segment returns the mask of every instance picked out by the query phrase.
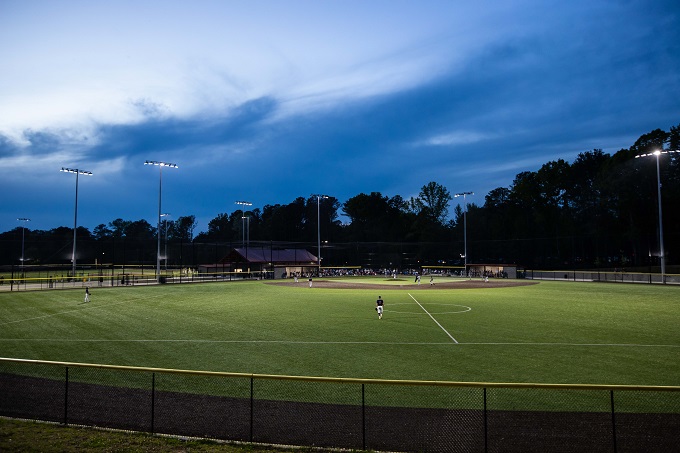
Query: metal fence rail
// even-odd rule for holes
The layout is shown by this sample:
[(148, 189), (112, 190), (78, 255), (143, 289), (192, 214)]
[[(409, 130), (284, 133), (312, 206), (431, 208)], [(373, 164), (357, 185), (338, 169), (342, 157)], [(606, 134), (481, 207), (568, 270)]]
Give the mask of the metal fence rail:
[[(130, 273), (111, 275), (83, 272), (74, 277), (66, 276), (26, 277), (0, 278), (0, 292), (49, 290), (56, 289), (69, 289), (91, 287), (118, 287), (154, 285), (160, 282), (154, 274)], [(267, 271), (251, 272), (226, 272), (200, 273), (183, 273), (179, 272), (168, 273), (161, 276), (160, 283), (164, 284), (172, 284), (255, 280), (272, 278), (272, 273)]]
[(656, 284), (680, 284), (680, 274), (665, 274), (622, 271), (615, 272), (611, 271), (571, 270), (526, 270), (524, 273), (524, 278), (538, 280), (572, 281), (587, 282), (639, 283)]
[[(159, 281), (153, 272), (136, 270), (125, 271), (106, 269), (106, 272), (92, 271), (79, 271), (78, 276), (62, 275), (46, 272), (44, 276), (37, 275), (8, 277), (0, 276), (0, 292), (83, 288), (88, 287), (121, 287), (159, 284)], [(518, 277), (526, 279), (539, 280), (589, 282), (634, 283), (680, 285), (680, 274), (665, 274), (662, 280), (662, 274), (656, 273), (573, 270), (530, 270), (520, 271)], [(204, 273), (190, 272), (186, 269), (172, 269), (162, 275), (160, 280), (161, 284), (171, 284), (272, 279), (274, 274), (270, 271), (242, 272), (216, 272)]]
[(480, 383), (325, 378), (208, 372), (0, 358), (0, 415), (11, 417), (148, 432), (265, 443), (397, 451), (466, 452), (526, 451), (680, 451), (680, 387)]

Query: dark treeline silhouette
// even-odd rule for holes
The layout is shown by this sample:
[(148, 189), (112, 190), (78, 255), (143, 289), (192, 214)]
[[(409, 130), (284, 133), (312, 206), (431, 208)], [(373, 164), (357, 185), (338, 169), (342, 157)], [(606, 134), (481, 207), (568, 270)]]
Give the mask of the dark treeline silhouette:
[[(537, 171), (519, 172), (510, 186), (493, 189), (484, 198), (484, 203), (467, 203), (467, 235), (468, 263), (515, 263), (522, 266), (565, 269), (647, 267), (652, 270), (659, 265), (659, 243), (656, 160), (659, 159), (662, 190), (665, 250), (668, 264), (677, 264), (680, 243), (680, 153), (640, 158), (634, 156), (658, 150), (680, 150), (680, 125), (667, 132), (659, 129), (643, 135), (630, 147), (611, 155), (595, 149), (580, 153), (572, 163), (560, 159), (546, 163)], [(232, 248), (246, 241), (276, 247), (295, 246), (315, 250), (319, 227), (324, 249), (324, 265), (359, 265), (375, 267), (397, 267), (439, 264), (462, 264), (464, 206), (456, 204), (449, 219), (449, 207), (453, 199), (448, 189), (433, 181), (423, 186), (418, 196), (407, 200), (398, 195), (387, 196), (377, 192), (359, 194), (342, 203), (334, 197), (299, 197), (288, 204), (277, 204), (219, 214), (209, 222), (208, 230), (194, 235), (196, 223), (193, 214), (161, 222), (161, 234), (164, 247), (169, 247), (168, 260), (171, 265), (195, 265), (219, 260)], [(78, 227), (78, 263), (108, 263), (151, 264), (156, 260), (157, 227), (144, 220), (130, 221), (119, 218), (90, 230)], [(20, 264), (23, 231), (26, 264), (61, 264), (70, 262), (73, 233), (72, 228), (60, 227), (45, 231), (19, 228), (0, 234), (0, 264)], [(345, 223), (340, 222), (340, 214), (349, 220)]]

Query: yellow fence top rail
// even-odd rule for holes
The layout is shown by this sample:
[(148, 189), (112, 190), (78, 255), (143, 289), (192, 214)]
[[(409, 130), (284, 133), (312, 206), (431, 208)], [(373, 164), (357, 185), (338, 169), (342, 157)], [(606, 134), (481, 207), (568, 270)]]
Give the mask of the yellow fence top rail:
[(662, 391), (669, 391), (673, 392), (680, 391), (680, 386), (618, 385), (596, 384), (564, 384), (476, 382), (438, 381), (418, 380), (395, 380), (327, 377), (298, 376), (205, 371), (126, 366), (82, 363), (11, 358), (0, 358), (0, 362), (33, 364), (117, 370), (209, 376), (236, 377), (245, 378), (281, 380), (289, 380), (315, 382), (358, 384), (402, 385), (415, 386), (459, 387), (478, 388), (522, 388), (572, 390)]

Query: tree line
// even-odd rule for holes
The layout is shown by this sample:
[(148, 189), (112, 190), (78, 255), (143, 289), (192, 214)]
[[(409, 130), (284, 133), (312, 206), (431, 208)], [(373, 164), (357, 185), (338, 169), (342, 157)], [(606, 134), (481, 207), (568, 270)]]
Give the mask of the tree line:
[[(418, 196), (406, 199), (399, 195), (389, 196), (377, 192), (357, 194), (342, 203), (334, 197), (299, 197), (287, 204), (266, 205), (261, 208), (241, 209), (219, 214), (209, 222), (207, 230), (195, 234), (196, 216), (189, 215), (161, 222), (161, 238), (171, 243), (196, 244), (239, 244), (243, 240), (315, 244), (319, 227), (324, 243), (381, 243), (430, 244), (422, 262), (461, 263), (465, 228), (468, 248), (468, 262), (509, 263), (558, 268), (648, 266), (658, 264), (659, 249), (656, 157), (635, 158), (657, 149), (680, 150), (680, 128), (679, 124), (668, 131), (657, 129), (643, 135), (629, 148), (620, 150), (612, 155), (597, 149), (581, 152), (571, 164), (563, 159), (547, 162), (537, 170), (518, 173), (509, 187), (497, 187), (485, 195), (483, 203), (456, 204), (449, 216), (453, 195), (447, 188), (434, 181), (423, 186)], [(667, 262), (676, 264), (680, 245), (680, 153), (659, 156)], [(81, 226), (77, 230), (78, 240), (96, 249), (98, 244), (125, 244), (129, 251), (141, 246), (151, 253), (158, 229), (144, 220), (130, 221), (119, 218), (90, 230)], [(27, 257), (37, 264), (62, 262), (73, 237), (73, 228), (59, 227), (51, 230), (26, 230)], [(3, 264), (15, 263), (17, 259), (16, 245), (23, 227), (0, 234)], [(340, 222), (340, 213), (349, 220)]]

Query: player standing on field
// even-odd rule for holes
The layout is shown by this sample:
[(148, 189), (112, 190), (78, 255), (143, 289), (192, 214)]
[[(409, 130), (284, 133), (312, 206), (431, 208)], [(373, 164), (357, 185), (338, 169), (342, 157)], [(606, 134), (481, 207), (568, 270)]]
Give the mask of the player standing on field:
[(90, 298), (89, 287), (86, 287), (84, 302), (85, 303), (86, 303), (90, 302)]
[(376, 310), (378, 313), (378, 318), (381, 319), (382, 319), (383, 312), (384, 302), (381, 297), (382, 296), (379, 296), (376, 302)]

